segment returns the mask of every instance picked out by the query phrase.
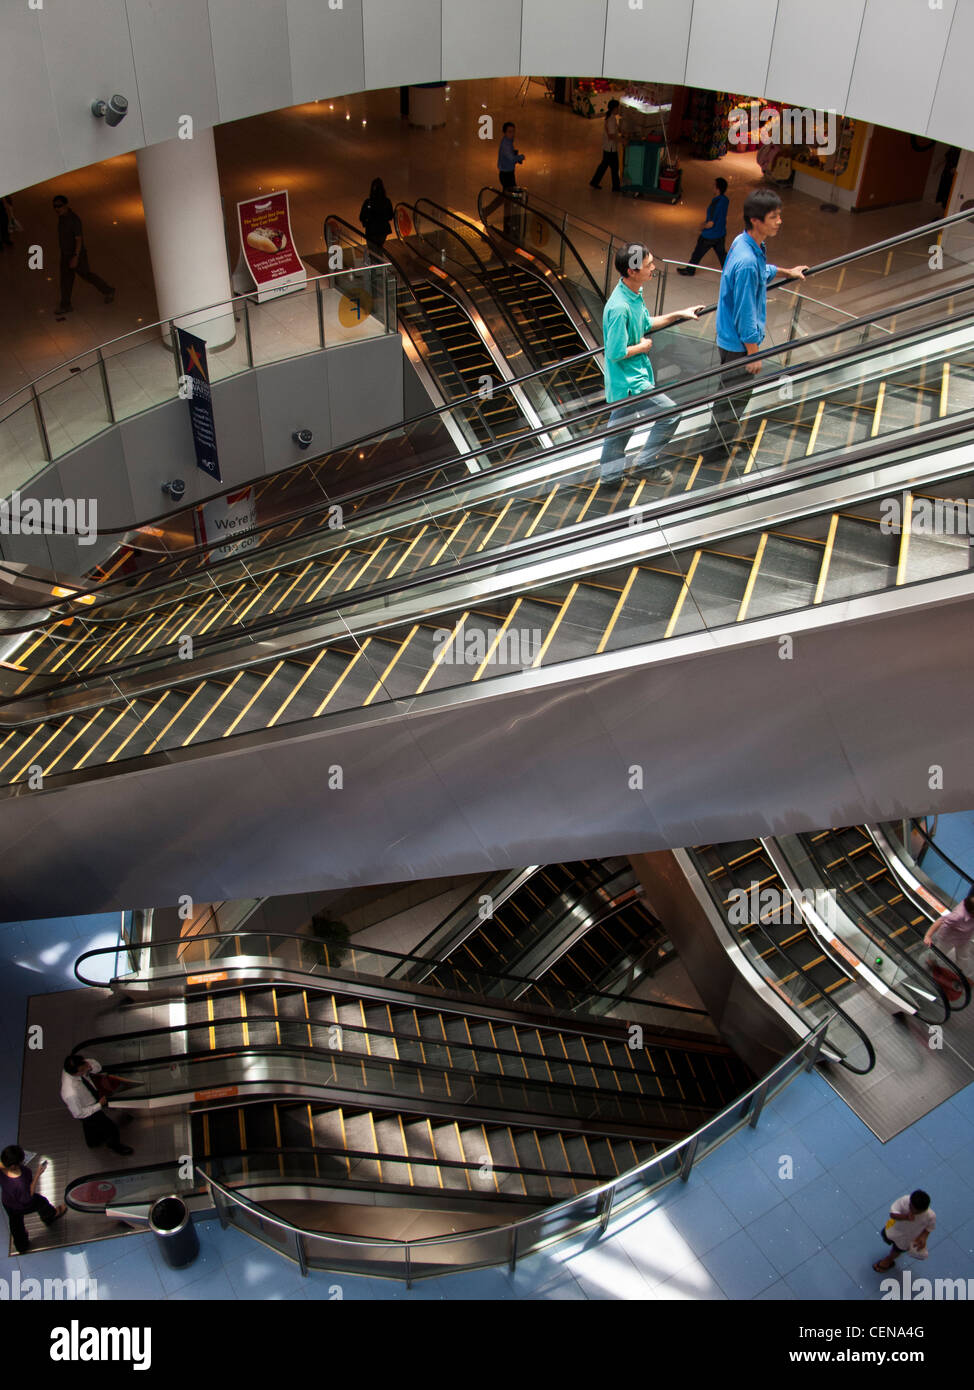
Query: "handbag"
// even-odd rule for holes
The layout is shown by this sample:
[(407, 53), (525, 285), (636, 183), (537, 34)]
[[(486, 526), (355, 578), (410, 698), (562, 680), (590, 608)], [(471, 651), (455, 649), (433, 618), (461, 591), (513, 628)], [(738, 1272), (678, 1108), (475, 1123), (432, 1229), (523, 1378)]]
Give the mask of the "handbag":
[(107, 1099), (112, 1097), (123, 1084), (118, 1078), (102, 1073), (96, 1073), (89, 1078), (93, 1083), (100, 1096)]

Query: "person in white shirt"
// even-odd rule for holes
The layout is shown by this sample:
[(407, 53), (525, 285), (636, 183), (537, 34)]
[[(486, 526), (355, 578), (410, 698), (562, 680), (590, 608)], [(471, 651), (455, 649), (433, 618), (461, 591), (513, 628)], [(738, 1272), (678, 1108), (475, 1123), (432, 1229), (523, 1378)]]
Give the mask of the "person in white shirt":
[(944, 914), (929, 927), (924, 937), (924, 944), (929, 946), (936, 939), (936, 945), (942, 951), (951, 956), (969, 979), (974, 979), (974, 886), (961, 904)]
[(608, 105), (604, 122), (602, 157), (601, 162), (590, 180), (590, 186), (597, 189), (601, 187), (601, 181), (607, 169), (611, 174), (613, 191), (618, 193), (621, 189), (619, 159), (619, 146), (622, 138), (621, 121), (619, 116), (620, 102), (613, 98)]
[(61, 1097), (73, 1117), (81, 1120), (88, 1148), (95, 1148), (104, 1145), (117, 1154), (128, 1155), (134, 1153), (132, 1148), (122, 1144), (118, 1127), (106, 1114), (108, 1100), (100, 1091), (92, 1078), (102, 1072), (101, 1065), (94, 1059), (72, 1054), (65, 1061), (62, 1074)]
[(930, 1206), (930, 1197), (925, 1191), (919, 1189), (898, 1199), (891, 1206), (886, 1227), (881, 1233), (882, 1239), (890, 1248), (890, 1254), (873, 1264), (875, 1272), (886, 1272), (893, 1268), (899, 1254), (907, 1251), (924, 1258), (929, 1235), (936, 1225), (935, 1213)]

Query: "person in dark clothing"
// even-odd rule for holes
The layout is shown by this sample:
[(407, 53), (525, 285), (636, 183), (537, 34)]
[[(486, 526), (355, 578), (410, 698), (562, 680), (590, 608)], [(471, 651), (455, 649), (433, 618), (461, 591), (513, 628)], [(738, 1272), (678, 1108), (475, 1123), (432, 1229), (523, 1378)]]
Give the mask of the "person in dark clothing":
[(722, 269), (726, 258), (726, 223), (730, 200), (726, 197), (727, 181), (721, 177), (715, 180), (716, 194), (708, 206), (705, 222), (702, 227), (688, 265), (678, 269), (678, 274), (685, 276), (692, 276), (696, 273), (693, 267), (699, 264), (708, 251), (713, 250)]
[(90, 269), (84, 239), (81, 219), (70, 207), (66, 196), (57, 194), (52, 201), (59, 220), (58, 229), (60, 260), (60, 301), (56, 312), (60, 316), (72, 311), (71, 298), (75, 277), (79, 277), (91, 284), (103, 295), (105, 303), (112, 303), (116, 290)]
[(516, 169), (517, 165), (524, 162), (525, 156), (519, 152), (515, 146), (516, 128), (514, 122), (506, 122), (502, 128), (502, 138), (499, 145), (497, 162), (498, 176), (502, 191), (485, 210), (484, 216), (488, 217), (503, 202), (505, 198), (517, 189)]
[(14, 219), (12, 199), (6, 197), (0, 197), (0, 251), (13, 246), (12, 234)]
[(0, 1152), (0, 1190), (15, 1248), (19, 1254), (25, 1253), (30, 1245), (25, 1226), (25, 1215), (37, 1213), (46, 1227), (63, 1217), (67, 1209), (65, 1205), (55, 1207), (44, 1197), (36, 1193), (36, 1185), (48, 1166), (46, 1161), (42, 1163), (35, 1174), (24, 1163), (25, 1155), (23, 1149), (16, 1145), (9, 1145)]
[(372, 183), (369, 197), (364, 201), (359, 216), (359, 220), (363, 227), (370, 250), (380, 255), (385, 241), (391, 233), (391, 224), (393, 216), (393, 206), (387, 195), (381, 178), (375, 178)]
[(606, 171), (610, 171), (613, 191), (619, 192), (621, 188), (619, 161), (619, 145), (621, 138), (621, 124), (619, 115), (620, 103), (618, 99), (612, 99), (608, 105), (605, 117), (601, 161), (590, 181), (590, 186), (597, 189), (601, 187), (601, 181)]
[[(73, 1053), (65, 1060), (62, 1077), (61, 1097), (74, 1118), (81, 1120), (88, 1147), (94, 1148), (104, 1144), (112, 1151), (121, 1155), (130, 1155), (134, 1149), (122, 1144), (118, 1127), (105, 1112), (108, 1102), (93, 1079), (102, 1069), (98, 1061)], [(123, 1078), (108, 1078), (112, 1080), (123, 1080)]]

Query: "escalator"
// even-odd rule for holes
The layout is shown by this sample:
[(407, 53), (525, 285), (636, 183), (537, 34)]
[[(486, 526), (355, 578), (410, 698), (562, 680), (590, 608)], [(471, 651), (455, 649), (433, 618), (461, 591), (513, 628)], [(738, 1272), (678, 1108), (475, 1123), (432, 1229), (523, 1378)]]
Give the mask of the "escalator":
[(837, 894), (854, 920), (861, 925), (866, 924), (879, 941), (886, 939), (894, 949), (905, 951), (913, 960), (917, 969), (929, 978), (929, 988), (945, 994), (951, 1011), (957, 1011), (970, 1003), (970, 986), (963, 974), (934, 944), (928, 947), (923, 944), (924, 935), (935, 916), (911, 898), (866, 827), (846, 825), (796, 837), (811, 863), (816, 866), (823, 882)]
[[(169, 656), (190, 633), (194, 650), (219, 648), (230, 635), (280, 630), (285, 621), (312, 620), (342, 604), (395, 593), (415, 576), (464, 564), (473, 556), (480, 566), (540, 538), (570, 539), (588, 533), (601, 519), (680, 494), (721, 475), (724, 489), (742, 483), (752, 473), (765, 475), (763, 450), (773, 438), (788, 445), (777, 466), (798, 466), (810, 458), (881, 448), (877, 441), (923, 427), (938, 432), (944, 420), (964, 418), (974, 396), (969, 349), (956, 345), (937, 362), (938, 391), (930, 388), (932, 365), (928, 360), (887, 374), (868, 385), (861, 379), (851, 402), (847, 390), (829, 391), (822, 386), (860, 366), (861, 351), (854, 348), (851, 361), (816, 370), (784, 416), (773, 410), (756, 421), (746, 463), (735, 471), (726, 458), (718, 476), (706, 469), (702, 453), (686, 472), (693, 450), (692, 432), (669, 456), (677, 475), (664, 492), (658, 483), (633, 475), (616, 484), (595, 483), (588, 467), (579, 468), (577, 449), (542, 450), (547, 476), (501, 498), (501, 469), (470, 479), (463, 489), (445, 485), (412, 506), (413, 522), (396, 524), (397, 507), (379, 507), (372, 520), (362, 513), (363, 536), (334, 542), (328, 531), (329, 510), (317, 516), (317, 531), (264, 554), (223, 562), (218, 578), (210, 571), (130, 596), (121, 585), (63, 632), (62, 618), (14, 655), (27, 680), (1, 677), (9, 697), (31, 695), (83, 676), (91, 684), (102, 674), (125, 675), (161, 649)], [(852, 547), (852, 568), (860, 563), (859, 541), (867, 541), (880, 568), (886, 555), (905, 553), (889, 529), (881, 536), (869, 517), (863, 530), (853, 514), (835, 517), (835, 532), (806, 546), (804, 556), (792, 545), (782, 563), (796, 565), (795, 589), (804, 575), (816, 574), (816, 603), (838, 590), (848, 566), (843, 548)], [(950, 547), (916, 535), (912, 538), (912, 569), (923, 568), (919, 556), (928, 551), (936, 566)], [(829, 549), (830, 578), (819, 591), (816, 546)], [(919, 487), (907, 504), (915, 511), (937, 504), (937, 494)], [(773, 541), (764, 572), (772, 572), (781, 543)], [(38, 672), (61, 673), (56, 682), (35, 686)], [(698, 592), (713, 563), (702, 553)], [(76, 631), (95, 638), (82, 654)], [(157, 601), (146, 613), (150, 593)], [(458, 507), (458, 490), (467, 495)]]
[[(461, 412), (468, 446), (496, 444), (516, 435), (540, 421), (526, 416), (515, 392), (484, 391), (484, 382), (499, 386), (507, 374), (497, 351), (488, 340), (484, 327), (475, 323), (467, 304), (461, 301), (442, 267), (421, 257), (402, 242), (386, 242), (382, 254), (396, 272), (398, 319), (401, 331), (435, 383), (443, 404), (471, 396), (471, 404)], [(351, 249), (361, 264), (367, 266), (371, 256), (362, 233), (340, 217), (331, 214), (325, 221), (326, 242)]]
[(158, 748), (179, 748), (333, 713), (479, 685), (516, 672), (542, 669), (809, 608), (824, 612), (851, 599), (970, 573), (970, 551), (964, 536), (913, 536), (910, 519), (919, 503), (932, 497), (974, 499), (974, 471), (924, 486), (922, 498), (905, 488), (900, 528), (888, 526), (887, 487), (871, 500), (828, 508), (773, 525), (711, 537), (673, 549), (650, 528), (627, 527), (615, 550), (632, 555), (621, 565), (564, 556), (564, 575), (549, 583), (521, 582), (512, 590), (502, 573), (490, 580), (496, 594), (451, 604), (435, 594), (422, 606), (413, 598), (410, 619), (364, 618), (352, 634), (340, 614), (332, 636), (320, 635), (308, 647), (265, 658), (245, 646), (242, 664), (170, 682), (150, 672), (123, 685), (124, 695), (81, 687), (63, 716), (34, 715), (31, 724), (10, 724), (0, 741), (0, 780), (9, 787), (25, 781), (30, 767), (42, 766), (45, 776), (76, 772), (151, 754)]
[[(191, 1106), (193, 1163), (234, 1185), (257, 1187), (333, 1188), (332, 1200), (367, 1190), (378, 1201), (475, 1199), (497, 1203), (516, 1197), (547, 1203), (615, 1176), (696, 1127), (747, 1088), (751, 1076), (724, 1044), (687, 1026), (697, 1011), (666, 1006), (654, 1012), (639, 1001), (618, 1001), (626, 1019), (646, 1017), (643, 1046), (633, 1047), (630, 1022), (590, 1016), (558, 1017), (549, 1010), (389, 983), (401, 959), (386, 952), (345, 953), (329, 962), (327, 980), (311, 976), (320, 943), (302, 939), (263, 938), (273, 957), (260, 957), (256, 937), (211, 938), (222, 969), (191, 977), (174, 941), (148, 948), (159, 963), (148, 974), (117, 981), (126, 993), (141, 979), (156, 998), (187, 990), (169, 1009), (183, 1015), (167, 1028), (140, 1028), (77, 1043), (130, 1080), (123, 1103), (134, 1110)], [(80, 1210), (104, 1210), (118, 1195), (113, 1174), (78, 1179), (68, 1190), (68, 1203)], [(277, 982), (246, 982), (256, 966)], [(105, 951), (82, 956), (76, 971), (84, 981), (89, 960)], [(143, 1006), (124, 1007), (129, 1024)], [(651, 1020), (662, 1015), (676, 1024), (662, 1028)], [(225, 982), (240, 969), (240, 987)]]
[(621, 892), (630, 891), (634, 875), (625, 859), (546, 865), (517, 881), (512, 891), (500, 901), (492, 901), (490, 913), (480, 910), (445, 941), (424, 940), (417, 948), (416, 955), (433, 956), (446, 964), (446, 970), (413, 972), (410, 977), (437, 985), (450, 978), (453, 970), (517, 975), (522, 973), (524, 960), (539, 943), (578, 929), (590, 920), (592, 913), (604, 912)]
[(826, 1039), (839, 1063), (852, 1072), (866, 1074), (875, 1066), (875, 1052), (867, 1034), (846, 1008), (858, 988), (848, 962), (826, 950), (793, 900), (761, 840), (722, 845), (702, 845), (682, 853), (706, 886), (730, 936), (805, 1033), (832, 1014)]
[[(412, 231), (411, 244), (422, 248), (423, 253), (456, 276), (471, 294), (492, 301), (494, 323), (511, 329), (524, 356), (526, 367), (555, 367), (598, 346), (591, 333), (579, 326), (569, 304), (556, 294), (554, 277), (534, 268), (537, 263), (522, 256), (519, 260), (502, 258), (486, 234), (472, 222), (432, 200), (421, 197), (414, 205), (404, 205)], [(551, 374), (544, 383), (551, 400), (560, 407), (599, 400), (605, 388), (599, 358), (588, 356), (573, 368)], [(538, 406), (544, 412), (545, 401)]]
[[(632, 895), (628, 900), (610, 910), (549, 963), (530, 989), (520, 996), (527, 1002), (538, 1001), (553, 1006), (551, 985), (584, 996), (585, 991), (633, 994), (638, 983), (650, 980), (675, 954), (665, 927), (643, 902)], [(593, 999), (592, 1007), (598, 1009), (598, 1001)]]

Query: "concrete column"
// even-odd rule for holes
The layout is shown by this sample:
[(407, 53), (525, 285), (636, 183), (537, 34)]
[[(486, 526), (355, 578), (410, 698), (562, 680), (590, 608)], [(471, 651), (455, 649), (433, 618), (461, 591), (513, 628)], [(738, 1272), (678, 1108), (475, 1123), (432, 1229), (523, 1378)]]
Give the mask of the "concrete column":
[(233, 341), (236, 328), (230, 300), (231, 291), (213, 131), (209, 128), (197, 131), (192, 139), (175, 139), (138, 150), (137, 163), (160, 318), (176, 319), (177, 325), (191, 330), (215, 348)]

